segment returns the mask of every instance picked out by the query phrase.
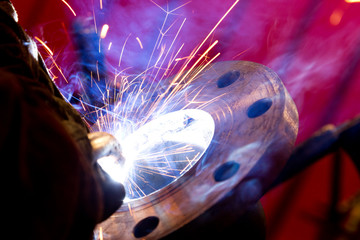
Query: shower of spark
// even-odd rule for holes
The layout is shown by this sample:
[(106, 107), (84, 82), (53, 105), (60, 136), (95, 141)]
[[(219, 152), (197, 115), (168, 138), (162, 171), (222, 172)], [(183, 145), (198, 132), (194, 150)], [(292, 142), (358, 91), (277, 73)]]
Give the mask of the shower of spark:
[[(211, 138), (206, 146), (200, 142), (193, 142), (188, 137), (185, 141), (178, 138), (186, 136), (181, 131), (188, 127), (193, 124), (197, 126), (205, 125), (211, 129), (211, 125), (203, 123), (212, 121), (197, 119), (182, 113), (173, 116), (181, 121), (166, 118), (166, 115), (176, 110), (189, 109), (192, 103), (200, 103), (196, 98), (184, 100), (184, 92), (209, 64), (213, 62), (221, 53), (212, 54), (210, 58), (210, 53), (218, 43), (218, 40), (211, 41), (214, 32), (240, 0), (236, 0), (189, 56), (180, 56), (184, 44), (178, 44), (178, 37), (186, 21), (185, 16), (181, 21), (175, 35), (169, 45), (163, 41), (167, 33), (174, 28), (179, 19), (169, 23), (169, 16), (188, 3), (182, 5), (171, 10), (163, 8), (155, 2), (151, 1), (166, 14), (147, 64), (146, 70), (136, 75), (127, 74), (125, 69), (120, 70), (123, 54), (126, 48), (130, 35), (126, 38), (120, 54), (118, 67), (112, 72), (113, 77), (106, 76), (105, 88), (100, 87), (104, 75), (97, 60), (94, 69), (90, 70), (90, 84), (98, 90), (98, 95), (102, 100), (101, 104), (95, 104), (85, 100), (91, 98), (87, 92), (84, 84), (80, 82), (84, 92), (78, 99), (87, 121), (92, 131), (103, 131), (113, 134), (121, 143), (126, 160), (125, 167), (120, 165), (111, 157), (99, 159), (99, 164), (116, 180), (124, 183), (127, 190), (128, 199), (143, 197), (165, 186), (191, 168), (201, 156), (210, 142)], [(102, 41), (107, 35), (110, 25), (104, 24), (98, 36), (99, 50), (100, 54)], [(216, 100), (218, 96), (212, 100), (201, 104), (196, 108), (201, 108)], [(161, 186), (155, 186), (159, 177), (165, 178)], [(145, 47), (139, 37), (135, 37), (141, 49)], [(191, 91), (201, 92), (204, 88), (198, 87)], [(94, 29), (97, 34), (96, 19), (94, 21)], [(114, 41), (110, 41), (109, 52)], [(167, 136), (171, 133), (177, 133), (178, 135)], [(164, 117), (166, 121), (156, 121)], [(72, 11), (77, 16), (69, 5), (63, 1)], [(100, 0), (101, 9), (105, 7)], [(204, 50), (205, 43), (210, 45)], [(196, 139), (196, 133), (191, 136)], [(167, 125), (169, 121), (173, 126)], [(95, 19), (95, 9), (93, 13)], [(175, 125), (176, 129), (172, 129)]]
[(100, 166), (113, 177), (114, 180), (124, 183), (127, 189), (129, 199), (145, 196), (165, 186), (184, 173), (197, 162), (210, 144), (215, 128), (215, 124), (210, 114), (198, 109), (187, 109), (169, 113), (161, 116), (154, 120), (149, 122), (142, 126), (133, 133), (125, 137), (124, 141), (122, 141), (123, 155), (126, 160), (124, 166), (117, 162), (115, 157), (109, 157), (98, 159)]
[(50, 67), (49, 65), (48, 68), (50, 74), (52, 78), (52, 80), (54, 80), (58, 77), (53, 73), (52, 69), (55, 67), (58, 71), (62, 77), (65, 81), (67, 84), (68, 82), (68, 81), (64, 74), (62, 70), (56, 62), (56, 61), (54, 58), (54, 54), (53, 52), (47, 44), (38, 37), (36, 36), (33, 38), (36, 39), (38, 41), (48, 54), (48, 59), (50, 59), (52, 63)]

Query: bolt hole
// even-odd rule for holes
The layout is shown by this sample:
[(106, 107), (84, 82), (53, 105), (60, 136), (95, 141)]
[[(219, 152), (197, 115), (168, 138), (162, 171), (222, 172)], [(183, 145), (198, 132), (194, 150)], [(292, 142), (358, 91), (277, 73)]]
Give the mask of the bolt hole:
[(235, 70), (228, 72), (224, 74), (218, 79), (217, 84), (218, 88), (223, 88), (228, 86), (232, 84), (237, 80), (238, 80), (241, 75), (242, 74), (238, 71)]
[(219, 182), (224, 181), (234, 176), (240, 167), (240, 164), (236, 162), (232, 161), (230, 161), (223, 164), (219, 167), (218, 167), (214, 173), (214, 178), (216, 182)]
[(155, 230), (159, 223), (159, 218), (154, 216), (150, 216), (142, 220), (138, 223), (136, 225), (133, 230), (133, 233), (136, 238), (141, 238), (146, 236)]
[(255, 102), (248, 108), (247, 113), (248, 117), (250, 118), (254, 118), (258, 117), (262, 115), (269, 110), (272, 105), (272, 100), (268, 98), (264, 98)]

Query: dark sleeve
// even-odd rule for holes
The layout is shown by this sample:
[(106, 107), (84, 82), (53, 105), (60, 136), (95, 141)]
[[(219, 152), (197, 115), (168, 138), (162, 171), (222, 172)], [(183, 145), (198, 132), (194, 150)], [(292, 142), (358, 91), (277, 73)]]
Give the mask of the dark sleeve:
[(3, 208), (2, 215), (5, 222), (3, 238), (18, 239), (90, 239), (95, 225), (102, 217), (102, 196), (98, 178), (86, 153), (91, 151), (82, 151), (81, 148), (89, 148), (89, 143), (86, 137), (87, 130), (80, 117), (60, 96), (43, 67), (28, 51), (26, 36), (18, 25), (5, 13), (0, 11), (0, 150), (3, 173), (2, 178), (2, 184)]

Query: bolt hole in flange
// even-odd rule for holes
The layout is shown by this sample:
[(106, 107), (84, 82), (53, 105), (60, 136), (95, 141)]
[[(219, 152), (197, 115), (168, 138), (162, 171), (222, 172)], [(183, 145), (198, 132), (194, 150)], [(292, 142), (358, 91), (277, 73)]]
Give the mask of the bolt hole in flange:
[(258, 117), (262, 115), (268, 111), (272, 105), (272, 100), (269, 98), (264, 98), (255, 102), (248, 108), (247, 113), (247, 114), (249, 118), (254, 118)]
[(240, 78), (241, 74), (240, 72), (236, 70), (232, 70), (224, 74), (217, 80), (217, 84), (218, 88), (224, 88), (231, 85), (232, 84), (237, 80)]
[(223, 164), (219, 167), (218, 167), (214, 173), (214, 178), (216, 182), (219, 182), (224, 181), (230, 178), (236, 174), (240, 167), (240, 164), (233, 161), (231, 161)]
[(159, 223), (159, 218), (155, 216), (151, 216), (142, 220), (138, 223), (136, 225), (133, 230), (133, 233), (136, 238), (141, 238), (146, 236), (155, 230)]

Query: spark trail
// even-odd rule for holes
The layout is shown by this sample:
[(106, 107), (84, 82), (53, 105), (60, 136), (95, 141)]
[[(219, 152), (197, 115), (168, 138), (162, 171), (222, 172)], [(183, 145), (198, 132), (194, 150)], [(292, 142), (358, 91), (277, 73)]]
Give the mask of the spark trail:
[[(202, 125), (212, 126), (207, 117), (199, 116), (203, 113), (192, 113), (195, 117), (189, 117), (187, 112), (180, 112), (176, 116), (170, 114), (179, 106), (185, 111), (194, 103), (199, 103), (199, 109), (217, 100), (219, 95), (208, 101), (202, 102), (196, 98), (204, 90), (201, 86), (193, 89), (197, 94), (186, 102), (183, 94), (208, 66), (219, 57), (220, 53), (216, 53), (209, 57), (210, 53), (219, 42), (218, 40), (209, 41), (218, 27), (240, 0), (236, 0), (229, 8), (205, 37), (191, 52), (189, 56), (181, 56), (184, 44), (177, 41), (186, 21), (185, 16), (171, 21), (169, 16), (189, 3), (189, 2), (170, 10), (162, 7), (154, 1), (150, 1), (165, 13), (158, 35), (152, 50), (145, 70), (138, 74), (127, 74), (127, 69), (122, 69), (122, 59), (127, 45), (132, 38), (130, 33), (126, 38), (120, 53), (118, 65), (110, 76), (106, 76), (106, 86), (104, 90), (99, 85), (102, 75), (96, 62), (96, 72), (90, 72), (90, 83), (97, 88), (102, 101), (101, 105), (95, 106), (86, 101), (89, 97), (85, 91), (78, 99), (86, 116), (95, 116), (95, 124), (85, 118), (93, 131), (103, 131), (114, 135), (121, 143), (126, 161), (125, 166), (121, 166), (112, 159), (100, 159), (99, 164), (117, 180), (123, 182), (127, 189), (128, 199), (143, 197), (165, 186), (184, 173), (194, 165), (209, 145), (192, 142), (189, 137), (184, 141), (180, 139), (186, 133), (191, 135), (204, 134), (195, 132), (194, 126), (209, 135), (206, 129), (202, 129)], [(98, 40), (99, 44), (107, 37), (108, 30), (112, 27), (104, 23)], [(165, 41), (168, 33), (175, 30), (175, 33), (171, 41)], [(136, 37), (137, 42), (141, 50), (145, 47), (140, 38)], [(63, 0), (75, 16), (74, 10)], [(168, 114), (176, 118), (165, 118)], [(97, 33), (96, 20), (93, 21)], [(155, 126), (153, 122), (157, 122), (161, 126)], [(204, 50), (205, 43), (210, 45)], [(101, 9), (105, 8), (101, 0)], [(93, 13), (95, 19), (95, 7)], [(165, 119), (158, 122), (157, 119)], [(208, 144), (212, 141), (208, 139)]]

